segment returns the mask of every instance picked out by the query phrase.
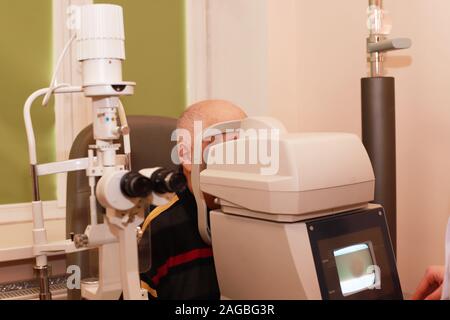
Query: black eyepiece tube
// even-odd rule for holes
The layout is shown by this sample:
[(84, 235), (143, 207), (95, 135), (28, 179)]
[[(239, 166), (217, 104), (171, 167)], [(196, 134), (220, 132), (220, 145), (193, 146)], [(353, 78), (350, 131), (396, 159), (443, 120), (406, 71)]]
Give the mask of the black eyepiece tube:
[(143, 198), (148, 197), (152, 191), (159, 194), (172, 193), (177, 193), (184, 192), (187, 187), (187, 181), (183, 173), (165, 169), (159, 169), (154, 172), (150, 178), (135, 172), (130, 172), (123, 177), (121, 181), (121, 190), (124, 195), (130, 198)]
[(148, 196), (152, 192), (153, 188), (152, 187), (152, 183), (150, 179), (138, 173), (130, 172), (123, 177), (121, 183), (121, 189), (122, 193), (128, 197), (133, 198), (144, 198)]
[(153, 186), (153, 191), (160, 194), (169, 193), (183, 192), (187, 187), (187, 181), (184, 175), (180, 172), (176, 172), (169, 170), (163, 169), (159, 169), (153, 173), (152, 177), (150, 178)]

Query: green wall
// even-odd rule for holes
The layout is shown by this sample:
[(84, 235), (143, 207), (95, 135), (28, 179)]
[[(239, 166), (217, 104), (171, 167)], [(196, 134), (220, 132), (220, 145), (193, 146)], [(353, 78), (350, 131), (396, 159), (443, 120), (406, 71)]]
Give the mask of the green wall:
[(185, 22), (184, 0), (112, 0), (99, 1), (95, 3), (108, 3), (121, 5), (124, 9), (126, 40), (126, 49), (127, 59), (124, 64), (124, 80), (137, 82), (136, 95), (122, 99), (128, 114), (133, 115), (156, 115), (178, 117), (185, 108), (186, 100), (185, 43)]
[[(48, 86), (50, 80), (52, 67), (52, 9), (51, 0), (0, 0), (0, 34), (2, 41), (0, 48), (0, 84), (2, 99), (0, 110), (0, 135), (3, 139), (0, 151), (0, 204), (27, 202), (31, 201), (31, 182), (29, 173), (28, 156), (22, 112), (25, 99), (36, 89)], [(122, 99), (129, 115), (158, 115), (176, 117), (184, 110), (186, 102), (184, 11), (184, 0), (110, 0), (97, 2), (118, 4), (124, 7), (126, 35), (127, 59), (124, 66), (124, 80), (137, 82), (136, 95)], [(37, 102), (34, 107), (33, 116), (39, 148), (39, 161), (43, 163), (55, 160), (54, 111), (53, 107), (43, 109)], [(56, 177), (49, 177), (41, 180), (41, 192), (44, 200), (55, 200), (56, 188)]]
[[(1, 95), (0, 114), (0, 134), (2, 146), (0, 150), (0, 204), (27, 202), (31, 201), (32, 190), (29, 169), (28, 152), (23, 121), (23, 106), (28, 96), (36, 90), (47, 86), (50, 81), (52, 54), (52, 31), (51, 0), (20, 1), (16, 0), (0, 0), (1, 7), (0, 12), (0, 91)], [(39, 162), (55, 161), (54, 144), (54, 110), (52, 106), (44, 109), (37, 102), (34, 106), (33, 116), (38, 146)], [(41, 195), (44, 200), (55, 199), (55, 177), (41, 179)]]

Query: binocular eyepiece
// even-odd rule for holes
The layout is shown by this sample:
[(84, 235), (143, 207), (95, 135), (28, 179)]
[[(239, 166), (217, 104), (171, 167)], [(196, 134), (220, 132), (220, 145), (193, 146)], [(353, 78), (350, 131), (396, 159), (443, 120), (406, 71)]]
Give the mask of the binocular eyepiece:
[(185, 191), (187, 187), (187, 181), (183, 173), (165, 169), (158, 169), (149, 178), (137, 172), (131, 172), (125, 175), (121, 181), (121, 190), (123, 194), (130, 198), (145, 198), (153, 192), (160, 194), (171, 193), (177, 193)]

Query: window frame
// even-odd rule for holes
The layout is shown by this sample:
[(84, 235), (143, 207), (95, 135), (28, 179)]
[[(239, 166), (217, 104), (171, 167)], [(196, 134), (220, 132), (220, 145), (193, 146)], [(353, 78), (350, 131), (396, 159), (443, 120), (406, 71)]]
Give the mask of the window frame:
[[(73, 142), (81, 130), (82, 130), (92, 122), (91, 111), (91, 101), (80, 94), (55, 96), (55, 133), (56, 161), (64, 161), (68, 159)], [(52, 32), (53, 44), (53, 65), (55, 65), (59, 56), (67, 42), (74, 33), (66, 27), (67, 15), (70, 6), (92, 4), (93, 0), (53, 0), (52, 5), (52, 10), (53, 28)], [(45, 210), (44, 215), (46, 220), (65, 220), (66, 196), (66, 188), (67, 174), (59, 174), (57, 178), (56, 200), (52, 201), (45, 201), (44, 206)], [(0, 225), (7, 225), (32, 222), (32, 215), (30, 203), (15, 203), (11, 204), (0, 205)], [(76, 47), (73, 45), (64, 60), (58, 75), (58, 79), (59, 83), (65, 83), (80, 84), (82, 76), (80, 63), (75, 60), (76, 51)]]

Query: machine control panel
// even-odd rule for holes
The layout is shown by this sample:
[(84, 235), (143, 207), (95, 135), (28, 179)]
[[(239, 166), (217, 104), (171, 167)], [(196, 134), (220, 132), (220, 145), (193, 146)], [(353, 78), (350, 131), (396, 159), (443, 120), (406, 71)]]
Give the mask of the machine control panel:
[(403, 298), (392, 245), (386, 221), (385, 213), (382, 207), (377, 206), (362, 210), (353, 212), (343, 215), (332, 216), (308, 221), (307, 226), (316, 269), (322, 296), (326, 300), (359, 300), (390, 299), (399, 300)]

